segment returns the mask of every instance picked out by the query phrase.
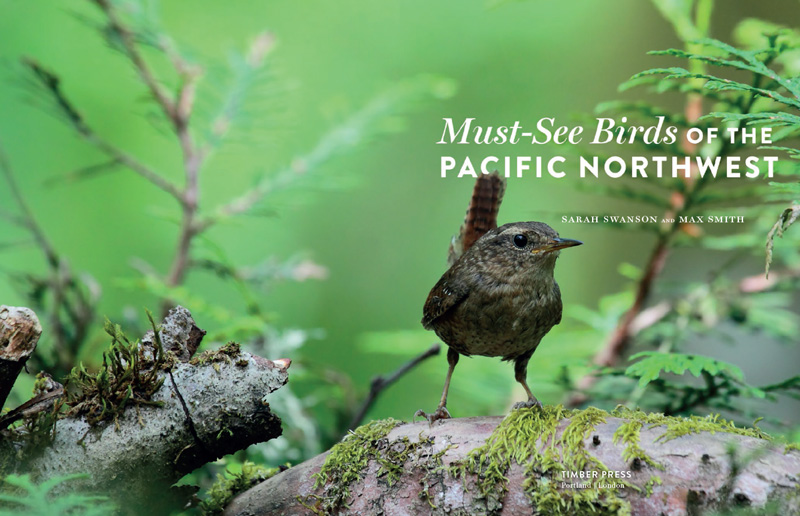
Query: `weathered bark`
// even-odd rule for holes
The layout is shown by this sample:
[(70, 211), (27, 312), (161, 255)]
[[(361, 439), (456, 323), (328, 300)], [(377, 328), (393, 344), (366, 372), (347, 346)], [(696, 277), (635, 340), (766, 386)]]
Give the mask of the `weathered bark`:
[[(537, 509), (523, 487), (526, 480), (543, 483), (541, 470), (525, 471), (527, 459), (511, 460), (505, 475), (508, 479), (506, 492), (500, 485), (487, 496), (480, 496), (474, 474), (467, 473), (464, 478), (453, 477), (446, 469), (464, 460), (471, 451), (483, 445), (502, 420), (498, 417), (450, 419), (429, 426), (427, 422), (404, 424), (391, 430), (385, 438), (365, 445), (379, 448), (360, 474), (360, 479), (349, 486), (350, 496), (333, 511), (324, 508), (324, 500), (336, 486), (326, 485), (315, 488), (314, 474), (319, 472), (329, 454), (323, 454), (273, 477), (238, 496), (225, 511), (228, 516), (323, 514), (330, 513), (346, 515), (487, 514), (517, 515), (530, 514)], [(727, 433), (697, 433), (663, 441), (665, 427), (644, 425), (639, 434), (641, 448), (663, 471), (640, 459), (626, 460), (622, 458), (626, 443), (613, 443), (613, 435), (627, 419), (608, 417), (583, 437), (582, 448), (611, 470), (631, 475), (624, 480), (643, 489), (624, 487), (615, 492), (624, 503), (629, 503), (633, 514), (654, 515), (700, 514), (706, 509), (738, 505), (762, 506), (769, 500), (784, 508), (782, 514), (796, 514), (800, 502), (796, 494), (800, 480), (800, 451), (784, 452), (784, 447), (771, 445), (768, 440)], [(406, 457), (398, 479), (390, 485), (387, 481), (387, 469), (375, 457), (391, 461), (391, 451), (421, 443)], [(606, 482), (620, 482), (613, 479), (563, 479), (566, 484)], [(587, 512), (587, 507), (564, 507), (559, 514), (579, 514)], [(561, 437), (570, 420), (564, 418), (558, 424), (554, 439)], [(562, 480), (555, 475), (558, 493), (568, 493), (576, 489), (560, 485)], [(660, 477), (662, 485), (654, 484), (651, 477)], [(551, 514), (553, 510), (539, 507), (543, 514)], [(737, 459), (731, 459), (730, 449), (735, 449)], [(732, 473), (731, 464), (741, 470)], [(647, 494), (648, 481), (653, 492)]]
[[(174, 502), (169, 495), (170, 486), (187, 473), (204, 464), (252, 445), (281, 435), (281, 420), (269, 410), (267, 396), (287, 383), (290, 360), (271, 361), (242, 352), (229, 345), (224, 352), (204, 354), (189, 362), (204, 332), (196, 327), (188, 311), (179, 307), (172, 310), (162, 326), (160, 337), (163, 347), (182, 359), (158, 374), (163, 383), (149, 401), (164, 404), (159, 406), (130, 403), (115, 420), (90, 425), (85, 417), (71, 416), (58, 420), (53, 431), (38, 435), (22, 426), (7, 430), (0, 435), (0, 454), (5, 472), (30, 473), (41, 481), (57, 476), (79, 473), (90, 474), (83, 487), (111, 496), (122, 508), (145, 507), (167, 507)], [(154, 352), (154, 336), (149, 331), (140, 345), (145, 357)], [(71, 482), (69, 489), (81, 487)]]
[(2, 409), (18, 375), (35, 349), (42, 330), (38, 319), (32, 310), (22, 307), (10, 307), (4, 305), (0, 307), (0, 409)]

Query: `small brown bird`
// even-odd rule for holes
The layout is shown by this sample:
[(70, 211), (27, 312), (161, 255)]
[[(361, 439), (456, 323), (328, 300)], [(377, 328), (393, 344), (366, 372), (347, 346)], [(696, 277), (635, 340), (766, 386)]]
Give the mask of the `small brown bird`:
[[(432, 289), (424, 306), (422, 323), (425, 328), (434, 331), (449, 347), (447, 356), (449, 367), (440, 403), (433, 415), (417, 411), (431, 422), (450, 417), (446, 404), (450, 380), (460, 355), (476, 355), (498, 357), (515, 363), (515, 377), (528, 394), (528, 400), (515, 406), (541, 405), (526, 384), (527, 364), (545, 334), (561, 321), (562, 305), (560, 289), (554, 278), (555, 264), (561, 249), (581, 245), (580, 241), (561, 238), (549, 225), (539, 222), (517, 222), (490, 229), (459, 256)], [(502, 197), (502, 181), (496, 176), (483, 176), (484, 185), (477, 183), (471, 209), (481, 189), (491, 192), (496, 201), (492, 209), (485, 213), (483, 225), (496, 226), (496, 212)], [(464, 226), (470, 226), (471, 208)], [(470, 231), (462, 226), (462, 236)], [(456, 245), (451, 245), (451, 256)]]

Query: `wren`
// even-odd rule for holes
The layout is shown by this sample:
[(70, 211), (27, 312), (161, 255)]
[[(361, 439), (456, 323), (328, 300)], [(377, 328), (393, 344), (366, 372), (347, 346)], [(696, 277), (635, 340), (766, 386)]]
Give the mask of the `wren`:
[[(432, 422), (451, 417), (446, 407), (449, 384), (460, 355), (497, 357), (514, 362), (516, 381), (520, 383), (528, 395), (527, 402), (516, 403), (515, 407), (541, 405), (527, 385), (527, 364), (544, 336), (561, 321), (562, 313), (561, 291), (554, 277), (554, 268), (561, 249), (581, 245), (580, 241), (562, 238), (549, 225), (539, 222), (515, 222), (488, 230), (458, 256), (430, 292), (424, 305), (422, 323), (425, 328), (433, 331), (449, 347), (447, 355), (449, 366), (441, 399), (436, 411), (430, 415), (420, 411), (416, 412)], [(499, 204), (498, 199), (494, 206), (494, 217)]]

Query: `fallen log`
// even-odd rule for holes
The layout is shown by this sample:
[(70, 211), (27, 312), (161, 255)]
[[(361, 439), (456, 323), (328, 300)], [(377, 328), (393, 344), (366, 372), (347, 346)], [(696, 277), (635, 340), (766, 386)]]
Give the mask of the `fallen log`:
[(0, 465), (3, 473), (30, 474), (39, 481), (78, 473), (89, 475), (82, 485), (70, 483), (70, 488), (107, 494), (123, 509), (146, 506), (150, 510), (163, 510), (186, 502), (186, 492), (174, 497), (170, 495), (170, 486), (195, 468), (253, 444), (273, 439), (281, 434), (281, 420), (269, 410), (268, 395), (287, 383), (290, 360), (272, 361), (243, 352), (233, 343), (192, 357), (204, 332), (197, 327), (187, 309), (178, 307), (170, 311), (157, 336), (151, 331), (138, 343), (122, 344), (106, 353), (105, 378), (80, 371), (72, 373), (63, 390), (68, 392), (77, 386), (82, 394), (66, 394), (46, 410), (26, 417), (24, 423), (5, 430), (0, 435)]
[(445, 420), (433, 424), (378, 421), (357, 429), (332, 450), (270, 478), (236, 497), (224, 513), (229, 516), (325, 514), (349, 515), (484, 514), (511, 515), (524, 514), (699, 514), (707, 510), (772, 504), (782, 514), (795, 514), (800, 508), (800, 452), (774, 442), (757, 428), (739, 428), (714, 416), (679, 418), (622, 409), (609, 413), (598, 409), (566, 410), (559, 406), (515, 410), (507, 418), (487, 417)]

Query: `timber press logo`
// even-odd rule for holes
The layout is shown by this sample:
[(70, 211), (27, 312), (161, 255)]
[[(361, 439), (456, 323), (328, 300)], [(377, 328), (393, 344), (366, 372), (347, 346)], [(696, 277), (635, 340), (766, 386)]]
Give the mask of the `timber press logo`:
[[(615, 489), (627, 487), (624, 480), (632, 478), (632, 471), (623, 471), (609, 470), (599, 471), (594, 470), (590, 471), (561, 471), (558, 479), (560, 482), (560, 488), (564, 489), (568, 488), (573, 489), (587, 489), (610, 488)], [(622, 482), (617, 482), (614, 480), (622, 480)]]

